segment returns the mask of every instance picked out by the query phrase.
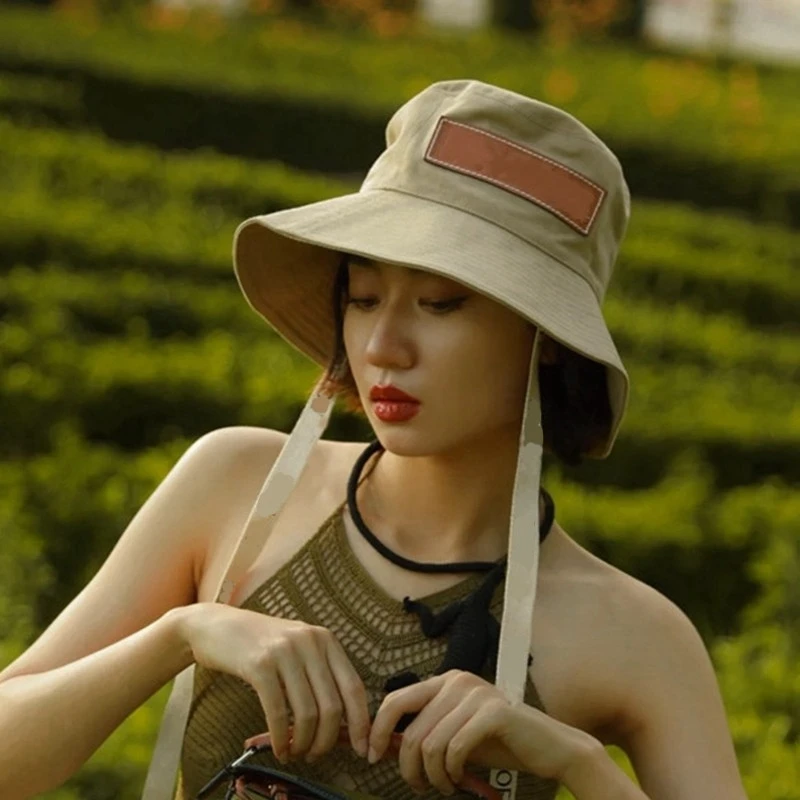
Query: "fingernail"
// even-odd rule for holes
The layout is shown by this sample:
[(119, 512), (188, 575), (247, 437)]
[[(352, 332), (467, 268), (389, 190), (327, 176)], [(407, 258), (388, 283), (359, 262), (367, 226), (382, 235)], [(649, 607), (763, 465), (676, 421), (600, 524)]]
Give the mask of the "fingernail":
[(357, 751), (362, 758), (366, 758), (368, 753), (368, 738), (360, 738), (357, 743)]
[(370, 747), (368, 754), (368, 760), (370, 764), (374, 764), (378, 760), (378, 756), (377, 752), (374, 747)]

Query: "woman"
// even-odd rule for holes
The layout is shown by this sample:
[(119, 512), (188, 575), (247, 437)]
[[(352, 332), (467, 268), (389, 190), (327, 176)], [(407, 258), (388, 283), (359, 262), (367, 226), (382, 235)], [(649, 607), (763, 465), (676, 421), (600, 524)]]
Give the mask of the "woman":
[[(27, 779), (36, 792), (62, 783), (136, 706), (191, 663), (193, 700), (183, 740), (178, 798), (192, 798), (248, 737), (268, 728), (274, 752), (259, 756), (267, 763), (359, 795), (394, 797), (457, 792), (466, 771), (513, 770), (519, 798), (552, 798), (561, 783), (580, 800), (615, 798), (677, 800), (745, 797), (710, 661), (692, 624), (664, 597), (584, 551), (554, 521), (554, 502), (539, 486), (541, 448), (568, 462), (609, 454), (626, 407), (628, 379), (599, 309), (628, 220), (629, 196), (618, 162), (597, 137), (564, 111), (474, 80), (436, 83), (405, 104), (388, 123), (386, 150), (372, 167), (359, 193), (246, 221), (235, 234), (236, 273), (249, 303), (289, 341), (328, 369), (290, 440), (274, 431), (238, 427), (216, 432), (192, 447), (131, 524), (98, 575), (30, 650), (0, 676), (0, 704), (18, 742), (0, 764), (0, 796), (33, 796), (17, 790), (34, 763), (26, 753), (49, 719), (67, 715), (79, 724), (45, 771)], [(377, 439), (371, 445), (318, 441), (334, 390), (363, 408)], [(641, 790), (607, 756), (603, 743), (618, 743), (631, 756)], [(394, 730), (404, 731), (397, 761), (386, 754)], [(322, 421), (314, 436), (297, 432), (314, 413)], [(102, 676), (124, 667), (125, 683), (108, 687)], [(336, 746), (344, 724), (351, 747)], [(107, 614), (98, 626), (93, 613), (102, 606)]]

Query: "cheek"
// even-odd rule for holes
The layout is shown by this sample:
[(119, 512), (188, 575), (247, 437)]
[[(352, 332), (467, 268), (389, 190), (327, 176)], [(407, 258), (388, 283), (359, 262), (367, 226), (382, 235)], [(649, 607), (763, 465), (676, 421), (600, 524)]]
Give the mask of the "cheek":
[(528, 371), (533, 339), (533, 333), (520, 326), (500, 328), (487, 323), (469, 335), (451, 343), (449, 348), (446, 342), (441, 341), (440, 357), (435, 359), (441, 366), (441, 378), (447, 377), (447, 383), (463, 387), (481, 405), (489, 405), (496, 409), (503, 406), (514, 412), (521, 407), (527, 388)]
[(527, 390), (528, 373), (533, 339), (533, 333), (521, 327), (513, 326), (511, 330), (497, 331), (498, 335), (485, 338), (483, 345), (475, 354), (475, 360), (482, 365), (483, 381), (487, 391), (491, 394), (496, 407), (503, 408), (514, 414), (521, 409)]

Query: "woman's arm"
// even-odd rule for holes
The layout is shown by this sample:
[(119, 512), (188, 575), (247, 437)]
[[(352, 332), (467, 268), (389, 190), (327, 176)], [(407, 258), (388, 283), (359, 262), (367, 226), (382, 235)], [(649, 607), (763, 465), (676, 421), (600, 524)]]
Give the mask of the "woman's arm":
[(192, 663), (191, 650), (181, 637), (180, 615), (186, 608), (170, 610), (150, 625), (126, 638), (76, 661), (42, 673), (17, 676), (0, 683), (0, 797), (24, 800), (62, 785), (130, 714), (177, 674)]
[[(615, 742), (628, 754), (643, 790), (650, 800), (746, 800), (723, 704), (711, 661), (700, 636), (690, 621), (678, 607), (650, 587), (635, 581), (630, 590), (628, 619), (618, 628), (617, 652), (626, 654), (618, 665), (624, 705), (620, 713), (621, 723)], [(579, 800), (591, 800), (595, 795), (575, 792)]]
[[(591, 670), (599, 684), (614, 688), (613, 695), (621, 699), (616, 716), (618, 723), (607, 742), (619, 745), (629, 755), (641, 789), (618, 767), (598, 739), (551, 719), (549, 727), (565, 756), (558, 778), (577, 800), (746, 800), (720, 693), (708, 653), (694, 626), (678, 607), (650, 587), (626, 576), (617, 586), (613, 601), (601, 614), (612, 612), (602, 623), (602, 643), (592, 648)], [(524, 707), (515, 710), (527, 719), (528, 740), (532, 743), (530, 754), (521, 769), (535, 773), (541, 762), (542, 714), (535, 709)]]
[(575, 757), (561, 779), (563, 784), (578, 800), (651, 800), (630, 779), (613, 760), (600, 742), (595, 739), (596, 745), (587, 748)]
[(223, 528), (230, 497), (237, 497), (237, 484), (241, 484), (243, 463), (252, 474), (256, 469), (266, 476), (283, 443), (278, 432), (232, 427), (207, 433), (191, 446), (138, 511), (95, 576), (28, 649), (0, 673), (0, 797), (19, 800), (59, 786), (75, 773), (126, 717), (191, 662), (190, 651), (176, 633), (176, 623), (195, 602), (207, 550)]

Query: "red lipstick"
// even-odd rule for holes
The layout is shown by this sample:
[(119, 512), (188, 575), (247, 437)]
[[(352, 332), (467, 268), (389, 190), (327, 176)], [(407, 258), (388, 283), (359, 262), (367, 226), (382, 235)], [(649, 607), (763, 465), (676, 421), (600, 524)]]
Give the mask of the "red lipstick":
[(390, 401), (414, 403), (421, 402), (416, 398), (391, 385), (382, 386), (376, 385), (370, 389), (370, 400), (377, 401), (383, 400)]
[(370, 398), (374, 404), (374, 412), (379, 419), (385, 422), (401, 422), (408, 421), (418, 413), (420, 405), (420, 401), (392, 385), (382, 386), (375, 385), (370, 389)]

